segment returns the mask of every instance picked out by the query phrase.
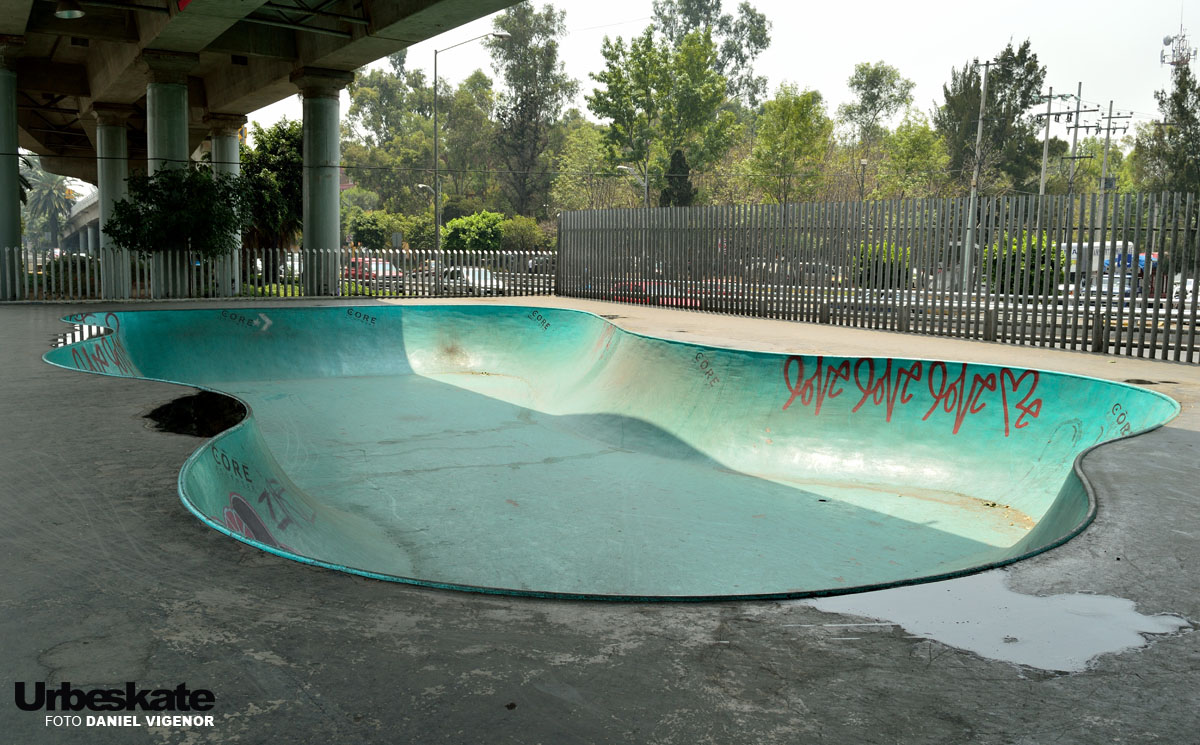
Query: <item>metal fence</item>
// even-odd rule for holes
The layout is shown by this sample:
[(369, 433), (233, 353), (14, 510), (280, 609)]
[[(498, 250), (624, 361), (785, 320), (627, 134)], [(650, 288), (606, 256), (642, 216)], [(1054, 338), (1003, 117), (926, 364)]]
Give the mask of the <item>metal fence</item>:
[(243, 249), (230, 256), (210, 258), (178, 251), (146, 257), (113, 248), (75, 254), (50, 249), (0, 248), (0, 299), (41, 301), (118, 300), (174, 298), (263, 297), (438, 297), (553, 294), (554, 288), (555, 253), (539, 251), (431, 251), (340, 249), (324, 251), (293, 251), (277, 249)]
[(778, 205), (581, 211), (561, 214), (559, 295), (640, 303), (753, 316), (1196, 362), (1197, 278), (1200, 273), (1200, 239), (1194, 195), (1135, 195), (982, 198), (973, 207), (967, 199), (909, 200)]

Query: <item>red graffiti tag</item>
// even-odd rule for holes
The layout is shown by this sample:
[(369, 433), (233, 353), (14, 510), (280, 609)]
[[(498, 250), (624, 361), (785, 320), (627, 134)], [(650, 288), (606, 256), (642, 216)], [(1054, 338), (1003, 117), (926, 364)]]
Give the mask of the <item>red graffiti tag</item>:
[(77, 369), (107, 374), (109, 368), (114, 366), (126, 375), (135, 375), (136, 371), (130, 359), (122, 340), (118, 336), (120, 325), (119, 317), (110, 311), (105, 317), (102, 324), (93, 320), (94, 314), (83, 314), (72, 318), (82, 323), (106, 327), (110, 330), (105, 336), (72, 345), (72, 360)]
[[(790, 356), (785, 362), (783, 371), (786, 386), (792, 394), (782, 408), (786, 411), (799, 395), (802, 405), (808, 406), (815, 401), (814, 415), (819, 415), (824, 400), (837, 398), (845, 390), (838, 385), (838, 381), (847, 381), (850, 377), (850, 363), (847, 359), (836, 365), (824, 366), (824, 357), (817, 357), (815, 373), (805, 380), (804, 375), (804, 359), (798, 356)], [(795, 383), (793, 386), (790, 370), (794, 363), (797, 367)]]
[(889, 423), (897, 407), (907, 405), (923, 390), (909, 391), (910, 383), (925, 379), (932, 402), (921, 418), (924, 422), (940, 410), (953, 416), (953, 434), (957, 434), (967, 417), (978, 414), (986, 409), (985, 395), (998, 391), (1005, 438), (1015, 430), (1025, 428), (1040, 415), (1043, 401), (1035, 396), (1040, 374), (1034, 370), (1015, 371), (1002, 367), (999, 372), (971, 373), (968, 381), (968, 364), (962, 363), (956, 377), (952, 377), (946, 362), (905, 362), (888, 359), (860, 358), (853, 362), (853, 373), (850, 360), (833, 363), (817, 356), (815, 372), (807, 378), (804, 359), (798, 356), (789, 356), (784, 363), (784, 381), (790, 395), (782, 407), (786, 411), (798, 397), (803, 405), (815, 404), (813, 413), (818, 415), (825, 400), (835, 398), (844, 392), (839, 383), (852, 379), (862, 395), (849, 413), (857, 413), (866, 405), (885, 406), (885, 418)]
[[(871, 358), (861, 358), (854, 364), (854, 380), (863, 396), (851, 411), (856, 412), (869, 400), (876, 406), (886, 403), (886, 421), (890, 422), (897, 402), (907, 404), (914, 396), (908, 392), (908, 382), (922, 380), (923, 370), (922, 362), (914, 362), (907, 368), (901, 366), (897, 368), (893, 378), (893, 360), (887, 359), (883, 374), (877, 379), (875, 375), (875, 360)], [(866, 367), (867, 381), (863, 383), (862, 372)]]
[(1007, 368), (1003, 368), (1000, 373), (1000, 387), (1004, 417), (1005, 437), (1009, 436), (1010, 430), (1010, 415), (1009, 396), (1010, 392), (1015, 396), (1019, 393), (1023, 382), (1028, 377), (1032, 377), (1032, 381), (1023, 398), (1014, 405), (1019, 414), (1012, 424), (1013, 429), (1021, 429), (1028, 426), (1030, 422), (1024, 420), (1026, 416), (1037, 418), (1040, 413), (1042, 402), (1041, 398), (1033, 399), (1039, 380), (1038, 370), (1026, 370), (1018, 376)]
[[(977, 414), (985, 408), (987, 404), (979, 403), (984, 391), (996, 391), (996, 376), (993, 372), (986, 375), (973, 374), (970, 389), (966, 389), (967, 363), (962, 363), (959, 375), (956, 379), (950, 380), (946, 364), (942, 362), (931, 363), (928, 384), (930, 393), (934, 400), (933, 404), (921, 420), (926, 420), (940, 407), (944, 411), (955, 415), (952, 433), (957, 434), (963, 422), (968, 414)], [(936, 390), (934, 382), (935, 373), (940, 373), (940, 383)]]

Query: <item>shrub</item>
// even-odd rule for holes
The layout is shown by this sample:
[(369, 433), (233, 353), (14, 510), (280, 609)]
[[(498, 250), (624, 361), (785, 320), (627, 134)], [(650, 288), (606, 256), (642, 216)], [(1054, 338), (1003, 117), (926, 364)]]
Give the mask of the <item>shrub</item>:
[(460, 195), (447, 195), (442, 207), (442, 222), (447, 223), (455, 219), (468, 216), (485, 211), (486, 207), (480, 200)]
[[(1065, 252), (1044, 233), (1040, 236), (1026, 232), (1016, 235), (1002, 235), (996, 242), (984, 249), (984, 262), (989, 289), (993, 292), (1013, 294), (1024, 293), (1036, 293), (1046, 286), (1053, 287), (1064, 282)], [(1028, 272), (1029, 280), (1023, 279)]]
[(377, 251), (391, 248), (391, 237), (394, 232), (402, 232), (397, 217), (386, 212), (380, 211), (369, 211), (355, 214), (351, 217), (347, 225), (347, 232), (364, 248)]
[(433, 250), (435, 245), (433, 219), (430, 213), (422, 213), (424, 214), (395, 216), (395, 226), (403, 234), (403, 240), (410, 250), (421, 251)]
[(490, 212), (480, 212), (469, 216), (457, 218), (446, 224), (443, 230), (442, 245), (446, 250), (469, 250), (474, 251), (499, 250), (502, 243), (501, 223), (505, 220), (501, 214)]
[(102, 228), (116, 246), (144, 253), (192, 250), (207, 257), (225, 255), (241, 245), (241, 233), (249, 218), (246, 210), (241, 209), (246, 200), (246, 182), (242, 177), (216, 173), (200, 165), (190, 167), (161, 169), (151, 176), (133, 174), (127, 181), (127, 197), (113, 205), (113, 215)]
[(906, 287), (910, 284), (911, 271), (910, 252), (908, 247), (899, 247), (885, 241), (875, 244), (860, 244), (858, 253), (855, 259), (852, 275), (858, 287), (881, 288), (891, 288)]
[(535, 251), (544, 249), (544, 237), (536, 221), (528, 217), (518, 215), (501, 222), (502, 242), (502, 248), (506, 251)]

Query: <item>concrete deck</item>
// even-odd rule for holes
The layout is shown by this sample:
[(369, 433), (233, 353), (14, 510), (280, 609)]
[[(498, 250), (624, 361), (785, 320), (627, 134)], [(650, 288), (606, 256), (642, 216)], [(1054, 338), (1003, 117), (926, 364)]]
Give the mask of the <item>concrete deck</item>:
[[(0, 551), (6, 573), (0, 615), (1, 656), (7, 684), (68, 681), (84, 690), (134, 681), (141, 687), (209, 688), (217, 695), (213, 728), (52, 728), (41, 713), (1, 706), (4, 740), (27, 743), (363, 742), (480, 743), (1013, 743), (1196, 742), (1200, 701), (1200, 584), (1200, 457), (1200, 367), (1184, 365), (550, 298), (530, 298), (526, 304), (570, 306), (610, 316), (626, 329), (712, 344), (797, 353), (890, 354), (1040, 367), (1121, 380), (1146, 380), (1184, 405), (1180, 417), (1155, 432), (1099, 448), (1083, 462), (1099, 499), (1098, 519), (1084, 534), (1059, 549), (982, 578), (960, 594), (947, 583), (924, 586), (946, 596), (939, 627), (910, 620), (911, 606), (932, 604), (916, 587), (877, 593), (871, 618), (833, 613), (820, 601), (690, 604), (612, 604), (489, 597), (387, 584), (287, 562), (235, 542), (201, 525), (181, 505), (175, 492), (179, 465), (202, 441), (150, 430), (141, 415), (183, 392), (166, 384), (84, 375), (47, 366), (39, 357), (64, 326), (55, 319), (81, 306), (22, 305), (0, 307), (4, 394), (0, 399), (0, 501), (6, 512)], [(1118, 611), (1071, 608), (1031, 627), (1028, 618), (1077, 593), (1125, 599), (1128, 611), (1183, 632), (1153, 636), (1147, 646), (1090, 658), (1086, 640), (1124, 624)], [(1048, 656), (1023, 665), (1004, 660), (1039, 633), (1050, 649), (1076, 650), (1079, 671)]]

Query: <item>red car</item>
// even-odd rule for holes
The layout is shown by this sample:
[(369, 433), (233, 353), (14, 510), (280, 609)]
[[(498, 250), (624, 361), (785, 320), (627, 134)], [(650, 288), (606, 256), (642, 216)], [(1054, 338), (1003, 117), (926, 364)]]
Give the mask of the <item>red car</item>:
[(613, 300), (621, 302), (641, 303), (671, 307), (700, 309), (700, 299), (679, 291), (671, 284), (660, 281), (642, 281), (634, 280), (616, 282), (613, 286)]
[(403, 272), (386, 260), (382, 259), (355, 257), (348, 260), (343, 271), (343, 279), (350, 281), (357, 281), (378, 289), (403, 289)]

